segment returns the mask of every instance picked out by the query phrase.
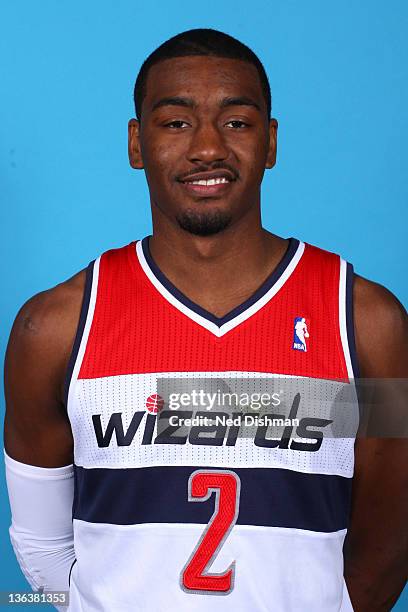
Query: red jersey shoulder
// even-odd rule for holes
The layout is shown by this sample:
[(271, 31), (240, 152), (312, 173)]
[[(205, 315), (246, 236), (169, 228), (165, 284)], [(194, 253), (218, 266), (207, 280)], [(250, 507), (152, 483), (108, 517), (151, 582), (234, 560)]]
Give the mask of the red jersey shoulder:
[(129, 282), (130, 277), (134, 278), (134, 273), (137, 273), (139, 268), (137, 261), (136, 248), (136, 241), (132, 241), (124, 246), (109, 249), (105, 251), (98, 257), (99, 263), (99, 269), (98, 274), (99, 278), (99, 282), (107, 283), (114, 282), (118, 284)]
[(119, 247), (113, 247), (104, 251), (100, 254), (100, 258), (101, 262), (103, 261), (105, 265), (116, 265), (122, 262), (127, 260), (132, 252), (135, 254), (136, 240), (134, 240), (127, 244)]
[(309, 243), (305, 242), (305, 254), (308, 264), (314, 268), (323, 267), (323, 269), (329, 267), (338, 266), (341, 258), (342, 257), (338, 254)]

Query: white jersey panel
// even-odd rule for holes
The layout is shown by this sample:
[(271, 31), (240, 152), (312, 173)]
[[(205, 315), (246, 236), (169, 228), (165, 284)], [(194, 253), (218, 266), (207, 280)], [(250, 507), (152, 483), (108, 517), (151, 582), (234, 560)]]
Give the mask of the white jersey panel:
[[(194, 549), (204, 529), (203, 525), (150, 524), (123, 526), (87, 523), (75, 519), (74, 525), (78, 562), (74, 567), (71, 579), (72, 602), (68, 612), (144, 612), (148, 610), (156, 612), (179, 612), (183, 610), (237, 612), (303, 612), (315, 610), (321, 612), (347, 612), (352, 610), (343, 577), (342, 550), (345, 532), (317, 533), (300, 530), (236, 525), (211, 566), (211, 573), (223, 572), (235, 559), (236, 563), (236, 577), (234, 589), (229, 595), (197, 595), (185, 593), (179, 586), (181, 570)], [(109, 555), (109, 567), (105, 562)]]

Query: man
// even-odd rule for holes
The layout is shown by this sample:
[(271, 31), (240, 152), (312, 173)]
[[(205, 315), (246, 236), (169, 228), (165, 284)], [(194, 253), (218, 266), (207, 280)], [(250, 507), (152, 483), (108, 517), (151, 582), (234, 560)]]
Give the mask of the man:
[[(285, 418), (296, 416), (303, 400), (303, 388), (285, 403), (286, 384), (303, 385), (314, 380), (318, 406), (326, 403), (325, 379), (336, 391), (353, 390), (358, 365), (363, 378), (403, 378), (407, 377), (408, 329), (406, 313), (395, 297), (381, 286), (357, 276), (341, 258), (293, 238), (286, 240), (261, 228), (260, 190), (264, 169), (274, 167), (276, 157), (277, 121), (270, 118), (270, 89), (262, 64), (245, 45), (215, 30), (191, 30), (169, 40), (151, 54), (142, 67), (135, 85), (136, 118), (129, 121), (129, 157), (132, 168), (145, 170), (151, 197), (153, 236), (106, 252), (70, 279), (31, 298), (17, 314), (7, 350), (5, 443), (7, 476), (13, 517), (11, 537), (22, 568), (34, 588), (70, 590), (70, 610), (167, 610), (386, 611), (396, 602), (406, 579), (407, 527), (407, 446), (404, 440), (359, 439), (323, 436), (333, 419), (314, 419), (318, 432), (311, 432), (303, 420), (295, 432), (290, 424), (276, 437), (261, 425), (244, 436), (239, 425), (186, 426), (169, 420), (173, 415), (164, 401), (166, 380), (171, 392), (192, 380), (222, 380), (226, 387), (246, 390), (248, 381), (277, 381), (279, 410)], [(178, 419), (205, 415), (185, 393)], [(297, 321), (304, 321), (308, 332), (307, 352), (293, 345)], [(352, 417), (359, 408), (351, 401)]]

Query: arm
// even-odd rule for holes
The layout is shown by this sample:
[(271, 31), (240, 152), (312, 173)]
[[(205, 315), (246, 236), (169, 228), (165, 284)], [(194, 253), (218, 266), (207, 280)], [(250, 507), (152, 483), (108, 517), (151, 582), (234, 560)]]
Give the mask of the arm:
[(72, 524), (73, 476), (73, 440), (68, 418), (63, 403), (63, 384), (78, 322), (83, 292), (85, 272), (82, 271), (71, 279), (33, 297), (20, 310), (13, 325), (6, 353), (5, 368), (5, 386), (6, 410), (4, 434), (6, 457), (6, 472), (12, 516), (10, 536), (19, 563), (32, 588), (49, 590), (67, 590), (69, 573), (74, 557)]
[[(408, 574), (408, 438), (378, 438), (361, 437), (356, 440), (355, 451), (355, 473), (353, 481), (351, 521), (345, 544), (345, 576), (352, 603), (356, 612), (388, 612), (397, 600), (406, 582)], [(368, 379), (408, 378), (408, 319), (405, 310), (395, 297), (383, 287), (357, 276), (354, 285), (354, 312), (357, 353), (362, 377)], [(393, 403), (385, 404), (383, 412), (392, 411), (396, 400), (401, 405), (407, 398), (402, 398), (403, 386), (394, 387)]]

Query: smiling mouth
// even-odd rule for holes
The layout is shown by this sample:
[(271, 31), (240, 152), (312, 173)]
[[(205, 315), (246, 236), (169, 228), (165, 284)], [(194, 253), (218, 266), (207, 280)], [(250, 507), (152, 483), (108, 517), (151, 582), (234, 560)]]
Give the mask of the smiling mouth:
[(231, 185), (237, 179), (228, 171), (213, 172), (211, 173), (204, 173), (188, 176), (183, 179), (179, 180), (180, 183), (190, 195), (198, 196), (202, 198), (221, 196), (229, 190)]
[(206, 179), (191, 179), (179, 182), (182, 186), (189, 194), (203, 199), (220, 196), (224, 195), (231, 187), (233, 180), (230, 180), (225, 177), (213, 177)]
[(210, 186), (222, 184), (227, 184), (231, 182), (230, 180), (224, 177), (216, 177), (218, 178), (202, 179), (190, 180), (182, 181), (184, 184), (193, 185)]

